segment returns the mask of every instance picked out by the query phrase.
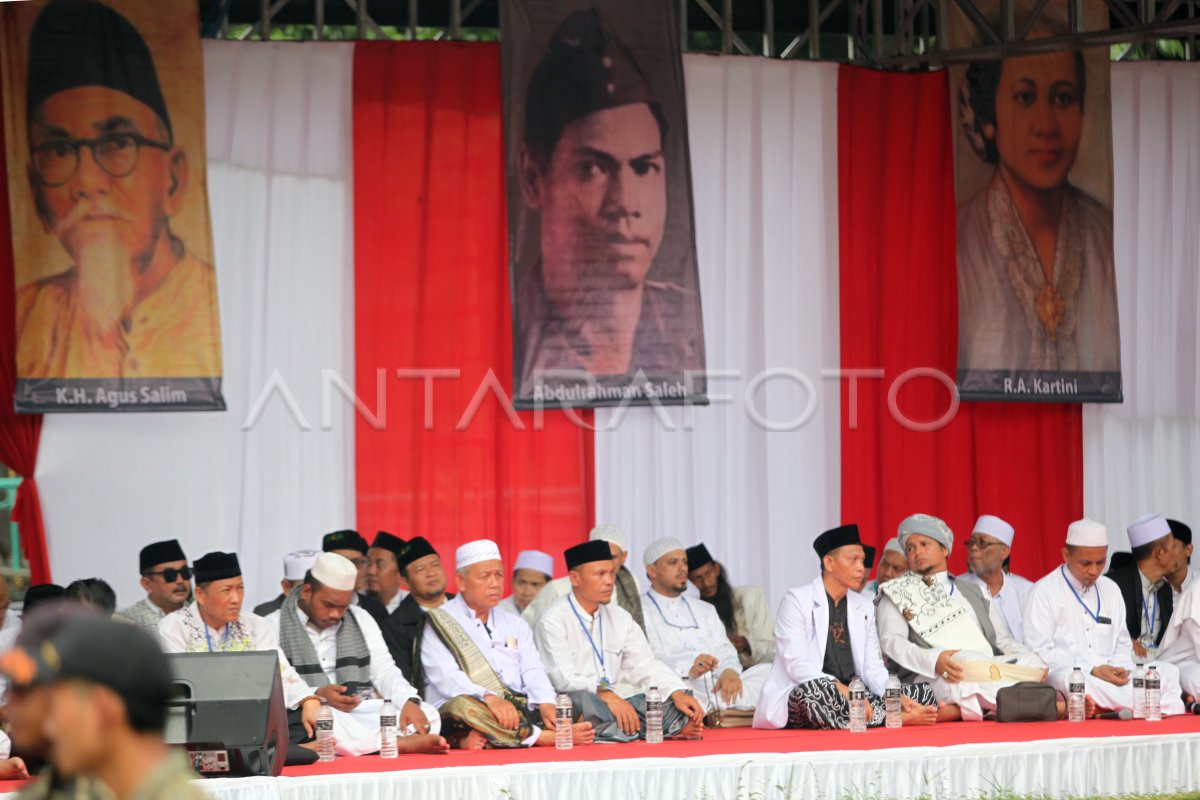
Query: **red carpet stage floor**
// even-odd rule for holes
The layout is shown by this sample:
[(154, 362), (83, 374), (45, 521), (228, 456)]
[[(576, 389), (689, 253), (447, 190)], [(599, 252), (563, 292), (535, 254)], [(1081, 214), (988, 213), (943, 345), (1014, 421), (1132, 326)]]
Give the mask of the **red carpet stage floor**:
[[(372, 756), (286, 769), (282, 778), (212, 779), (202, 785), (221, 800), (354, 800), (361, 798), (416, 797), (444, 800), (487, 798), (522, 800), (638, 798), (672, 800), (732, 798), (959, 798), (1011, 793), (1058, 797), (1136, 794), (1200, 790), (1200, 716), (1179, 716), (1158, 723), (1093, 720), (1083, 723), (948, 723), (927, 728), (873, 729), (866, 733), (794, 731), (709, 730), (701, 741), (589, 746), (562, 753), (550, 748), (510, 751), (453, 752), (440, 756), (403, 756), (391, 762)], [(0, 792), (16, 790), (16, 784), (0, 784)]]

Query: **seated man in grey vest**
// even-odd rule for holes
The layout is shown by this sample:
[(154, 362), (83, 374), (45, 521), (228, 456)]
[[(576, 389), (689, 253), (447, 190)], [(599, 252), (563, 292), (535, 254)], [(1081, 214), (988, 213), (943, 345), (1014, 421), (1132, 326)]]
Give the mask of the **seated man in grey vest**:
[(909, 561), (910, 572), (879, 587), (877, 614), (880, 645), (884, 655), (900, 667), (901, 681), (923, 680), (933, 684), (935, 696), (940, 703), (957, 706), (964, 720), (979, 720), (994, 709), (999, 688), (1021, 681), (1043, 681), (1046, 673), (1044, 661), (1014, 639), (1001, 613), (984, 597), (978, 586), (949, 575), (947, 560), (953, 545), (953, 534), (943, 520), (921, 513), (906, 518), (900, 525), (898, 535)]

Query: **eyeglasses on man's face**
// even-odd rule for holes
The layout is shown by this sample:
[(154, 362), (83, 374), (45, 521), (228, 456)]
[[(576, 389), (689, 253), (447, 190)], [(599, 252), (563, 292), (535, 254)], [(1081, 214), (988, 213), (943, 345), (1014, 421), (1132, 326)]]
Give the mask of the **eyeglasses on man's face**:
[(32, 155), (34, 169), (41, 183), (50, 187), (58, 187), (70, 180), (79, 171), (80, 151), (85, 148), (90, 149), (97, 165), (107, 174), (116, 178), (126, 177), (132, 173), (137, 166), (141, 147), (149, 147), (166, 151), (172, 147), (169, 143), (157, 142), (132, 131), (112, 131), (90, 139), (51, 138), (40, 143), (33, 148)]

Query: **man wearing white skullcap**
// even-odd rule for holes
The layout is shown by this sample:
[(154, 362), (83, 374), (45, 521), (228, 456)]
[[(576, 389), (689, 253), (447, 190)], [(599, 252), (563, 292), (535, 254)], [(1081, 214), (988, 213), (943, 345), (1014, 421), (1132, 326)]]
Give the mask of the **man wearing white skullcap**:
[(904, 574), (908, 569), (907, 557), (899, 541), (899, 537), (893, 537), (886, 542), (880, 556), (876, 574), (876, 579), (868, 582), (864, 587), (863, 594), (877, 595), (881, 585)]
[[(439, 708), (447, 738), (458, 748), (473, 749), (555, 745), (555, 692), (527, 624), (518, 616), (497, 608), (503, 591), (504, 573), (500, 550), (493, 540), (479, 539), (458, 547), (455, 560), (459, 595), (427, 613), (428, 630), (422, 638), (421, 653), (428, 699)], [(588, 722), (572, 726), (575, 744), (589, 744), (595, 737)]]
[(1009, 572), (1009, 560), (1015, 531), (1012, 525), (996, 516), (986, 514), (979, 517), (966, 544), (970, 573), (962, 576), (962, 580), (973, 583), (982, 589), (993, 605), (999, 607), (1014, 638), (1019, 642), (1025, 642), (1022, 609), (1027, 595), (1034, 583), (1023, 577)]
[(512, 594), (500, 602), (498, 608), (513, 614), (520, 615), (553, 578), (554, 565), (552, 556), (539, 550), (526, 550), (519, 553), (512, 572)]
[(690, 601), (684, 594), (687, 586), (688, 564), (684, 545), (675, 538), (661, 538), (648, 545), (643, 559), (651, 586), (643, 595), (643, 606), (646, 610), (645, 626), (647, 638), (656, 657), (677, 675), (684, 676), (695, 698), (706, 708), (754, 709), (763, 682), (770, 669), (765, 664), (752, 667), (744, 672), (736, 650), (726, 634), (725, 627), (713, 606), (707, 603)]
[(1132, 563), (1120, 568), (1109, 570), (1108, 575), (1120, 588), (1126, 607), (1125, 621), (1132, 643), (1135, 656), (1142, 659), (1156, 657), (1154, 651), (1162, 639), (1173, 611), (1173, 597), (1171, 587), (1166, 577), (1177, 570), (1186, 557), (1183, 546), (1174, 536), (1167, 520), (1160, 514), (1151, 514), (1137, 520), (1127, 528), (1132, 554)]
[[(1085, 518), (1069, 525), (1062, 555), (1064, 562), (1038, 581), (1028, 595), (1025, 607), (1027, 642), (1046, 662), (1050, 671), (1046, 682), (1065, 696), (1069, 693), (1069, 678), (1075, 667), (1081, 668), (1085, 676), (1086, 693), (1101, 712), (1133, 707), (1131, 640), (1125, 624), (1125, 606), (1120, 590), (1112, 580), (1102, 575), (1108, 552), (1108, 536), (1106, 526)], [(1179, 670), (1171, 664), (1155, 663), (1161, 678), (1161, 707), (1164, 714), (1183, 713), (1179, 685)]]
[(1003, 687), (1023, 680), (1040, 680), (1044, 673), (1044, 662), (1014, 639), (1000, 610), (990, 604), (978, 586), (949, 575), (947, 559), (953, 545), (953, 533), (943, 520), (929, 515), (915, 514), (900, 522), (898, 537), (907, 555), (911, 571), (882, 585), (876, 609), (881, 651), (901, 668), (901, 681), (925, 680), (932, 683), (937, 701), (957, 706), (964, 720), (978, 720), (995, 708), (996, 694)]
[[(644, 615), (638, 581), (630, 570), (625, 566), (628, 555), (628, 537), (623, 530), (612, 524), (602, 524), (593, 528), (589, 535), (589, 541), (602, 541), (608, 543), (616, 571), (616, 583), (613, 596), (618, 605), (630, 614), (640, 628), (645, 629)], [(559, 598), (571, 593), (572, 586), (568, 577), (564, 576), (549, 583), (522, 612), (523, 619), (533, 627), (542, 613)]]
[(280, 609), (265, 617), (278, 636), (279, 645), (297, 672), (333, 710), (336, 753), (352, 757), (380, 751), (380, 713), (384, 699), (391, 700), (398, 710), (400, 731), (411, 728), (415, 733), (397, 738), (397, 749), (402, 753), (422, 752), (431, 753), (445, 752), (449, 746), (439, 734), (440, 719), (434, 707), (424, 702), (392, 659), (379, 627), (369, 613), (353, 603), (358, 575), (357, 565), (341, 555), (329, 552), (318, 555), (303, 583), (290, 592)]
[(316, 550), (301, 550), (288, 553), (284, 559), (284, 576), (280, 584), (282, 592), (279, 596), (254, 608), (254, 614), (264, 617), (279, 609), (292, 589), (302, 583), (306, 574), (321, 553)]

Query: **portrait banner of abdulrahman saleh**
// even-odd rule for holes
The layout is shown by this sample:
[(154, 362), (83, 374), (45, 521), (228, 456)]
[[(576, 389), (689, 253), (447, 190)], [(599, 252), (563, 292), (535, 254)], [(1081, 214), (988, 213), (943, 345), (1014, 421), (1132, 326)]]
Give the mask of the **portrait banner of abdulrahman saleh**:
[(197, 3), (192, 0), (53, 0), (4, 4), (0, 9), (3, 43), (3, 97), (17, 304), (17, 410), (23, 412), (78, 412), (223, 410), (220, 333), (205, 171), (204, 83)]
[(620, 0), (598, 4), (584, 0), (501, 0), (501, 11), (510, 265), (514, 334), (514, 402), (517, 407), (705, 403), (705, 355), (696, 253), (683, 74), (675, 0)]
[[(1107, 46), (1082, 50), (1047, 42), (1047, 51), (950, 66), (951, 115), (954, 124), (959, 322), (957, 385), (962, 399), (1065, 402), (1122, 402), (1119, 325), (1113, 255), (1113, 183), (1109, 54)], [(1035, 2), (1015, 3), (1015, 31), (1027, 31), (1025, 41), (1068, 39), (1067, 0), (1052, 0), (1031, 20)], [(950, 15), (951, 48), (986, 44), (956, 4)], [(1082, 2), (1084, 29), (1108, 14), (1101, 0)], [(999, 0), (976, 2), (976, 6), (998, 31)]]

